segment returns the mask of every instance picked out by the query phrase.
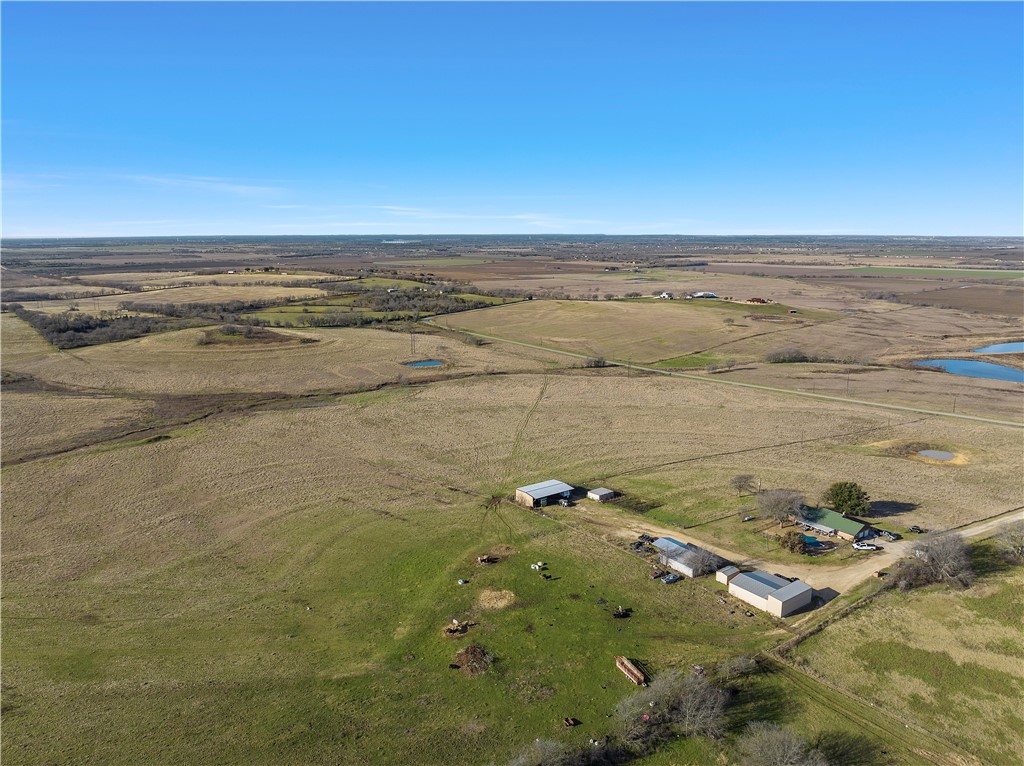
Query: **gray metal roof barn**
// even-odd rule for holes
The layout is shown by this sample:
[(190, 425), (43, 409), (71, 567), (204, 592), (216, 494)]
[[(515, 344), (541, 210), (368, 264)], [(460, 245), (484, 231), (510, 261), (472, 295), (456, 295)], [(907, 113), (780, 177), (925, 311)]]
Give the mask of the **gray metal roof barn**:
[(574, 490), (572, 486), (557, 480), (548, 480), (516, 489), (515, 498), (517, 503), (530, 507), (545, 506), (552, 498), (569, 498)]
[(808, 585), (798, 580), (793, 581), (761, 570), (734, 575), (729, 582), (728, 589), (730, 594), (762, 610), (779, 617), (784, 617), (811, 603), (813, 596), (813, 589)]

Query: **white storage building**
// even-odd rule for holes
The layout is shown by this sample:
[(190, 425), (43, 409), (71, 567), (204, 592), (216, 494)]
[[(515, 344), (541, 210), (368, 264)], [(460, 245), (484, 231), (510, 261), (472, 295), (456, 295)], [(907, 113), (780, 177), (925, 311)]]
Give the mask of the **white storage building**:
[(729, 593), (755, 607), (778, 617), (784, 617), (811, 603), (813, 596), (813, 588), (798, 580), (794, 581), (760, 570), (735, 575), (729, 582)]
[(600, 487), (588, 491), (587, 496), (588, 499), (599, 502), (606, 502), (613, 499), (617, 494), (611, 489)]
[(690, 578), (695, 577), (695, 571), (691, 561), (691, 555), (704, 550), (692, 544), (683, 543), (672, 538), (663, 537), (656, 539), (652, 545), (659, 549), (661, 562), (672, 569)]

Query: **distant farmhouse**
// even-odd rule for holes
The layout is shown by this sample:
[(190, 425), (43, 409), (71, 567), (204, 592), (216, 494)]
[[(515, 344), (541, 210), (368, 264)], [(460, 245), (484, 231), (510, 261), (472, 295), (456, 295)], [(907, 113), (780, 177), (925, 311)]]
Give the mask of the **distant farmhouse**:
[(856, 518), (847, 516), (832, 510), (821, 508), (802, 508), (799, 515), (793, 514), (792, 519), (798, 523), (829, 536), (837, 536), (845, 540), (855, 541), (874, 536), (875, 532), (871, 525)]
[(771, 574), (763, 570), (756, 570), (752, 572), (734, 574), (729, 580), (728, 593), (759, 609), (778, 617), (784, 617), (811, 603), (813, 596), (813, 589), (808, 585), (798, 580), (792, 581), (777, 575)]
[(528, 507), (543, 507), (562, 498), (569, 498), (575, 490), (572, 486), (558, 480), (549, 480), (515, 489), (515, 502)]
[(694, 558), (696, 554), (706, 552), (701, 548), (692, 544), (683, 543), (672, 538), (663, 537), (655, 540), (652, 545), (660, 551), (659, 558), (663, 564), (684, 575), (691, 578), (695, 578)]

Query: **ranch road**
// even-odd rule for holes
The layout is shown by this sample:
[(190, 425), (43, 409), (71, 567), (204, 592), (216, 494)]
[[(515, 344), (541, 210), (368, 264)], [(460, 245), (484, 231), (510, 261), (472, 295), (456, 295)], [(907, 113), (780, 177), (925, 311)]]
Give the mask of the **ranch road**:
[[(677, 529), (650, 523), (641, 517), (635, 519), (623, 516), (609, 506), (601, 506), (591, 503), (580, 503), (577, 507), (584, 512), (575, 516), (579, 525), (598, 526), (605, 532), (633, 542), (642, 533), (667, 536), (708, 549), (728, 560), (746, 566), (765, 569), (790, 577), (796, 577), (817, 589), (831, 588), (841, 593), (847, 591), (905, 556), (914, 540), (909, 539), (884, 543), (880, 552), (864, 552), (854, 563), (838, 566), (822, 566), (765, 562), (750, 558), (686, 534)], [(968, 538), (989, 536), (1010, 523), (1024, 521), (1024, 507), (1020, 507), (954, 530)]]
[[(617, 367), (714, 384), (737, 386), (759, 390), (870, 407), (967, 420), (1019, 428), (1024, 428), (1024, 423), (949, 412), (937, 411), (856, 399), (723, 379), (719, 379), (662, 369), (642, 366), (611, 360), (605, 360), (605, 366)], [(442, 329), (492, 341), (509, 344), (584, 360), (592, 357), (588, 355), (509, 339), (436, 324), (433, 321), (450, 315), (436, 315), (420, 321)], [(477, 311), (484, 311), (489, 309), (477, 309)]]

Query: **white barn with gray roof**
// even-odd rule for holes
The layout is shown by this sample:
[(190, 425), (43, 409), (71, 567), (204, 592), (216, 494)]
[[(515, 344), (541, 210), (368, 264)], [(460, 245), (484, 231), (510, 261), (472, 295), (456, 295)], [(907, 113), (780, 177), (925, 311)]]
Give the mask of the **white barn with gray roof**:
[(780, 576), (769, 573), (763, 570), (756, 570), (735, 575), (729, 581), (728, 590), (730, 594), (757, 608), (767, 612), (777, 617), (784, 617), (810, 604), (813, 597), (813, 589), (808, 585), (798, 580), (792, 581)]

